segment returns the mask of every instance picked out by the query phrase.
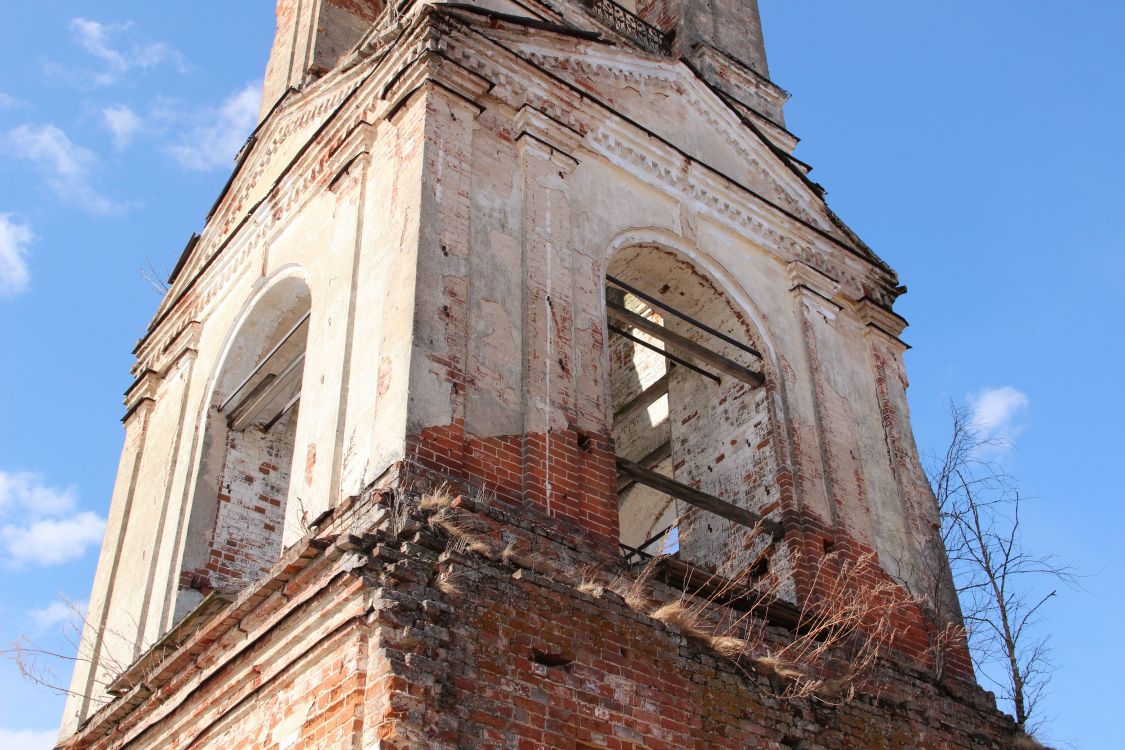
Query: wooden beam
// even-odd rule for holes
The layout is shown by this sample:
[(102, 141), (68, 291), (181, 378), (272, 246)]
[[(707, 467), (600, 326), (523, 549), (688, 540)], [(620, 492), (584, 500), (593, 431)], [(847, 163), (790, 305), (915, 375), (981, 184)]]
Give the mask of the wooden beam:
[(220, 411), (226, 412), (231, 404), (239, 394), (261, 370), (265, 368), (273, 358), (300, 329), (308, 324), (312, 312), (307, 312), (260, 361), (257, 365), (231, 393), (227, 400), (220, 407)]
[[(643, 468), (650, 470), (657, 465), (672, 455), (671, 444), (670, 438), (637, 462), (636, 463)], [(637, 482), (635, 478), (629, 475), (619, 475), (617, 485), (617, 493), (620, 494)]]
[(607, 275), (607, 279), (610, 283), (690, 324), (699, 329), (748, 353), (761, 360), (762, 356), (756, 349), (725, 334), (682, 312), (662, 301), (611, 275)]
[(669, 330), (664, 326), (635, 313), (607, 299), (607, 315), (612, 319), (630, 326), (658, 339), (681, 354), (708, 365), (725, 374), (747, 383), (754, 387), (761, 387), (766, 381), (762, 375), (731, 360), (686, 337)]
[(668, 393), (670, 373), (666, 374), (646, 388), (614, 413), (614, 419), (615, 423), (628, 417), (637, 411), (647, 408)]
[(712, 380), (717, 384), (721, 384), (721, 379), (712, 373), (673, 353), (666, 349), (662, 349), (654, 344), (631, 334), (627, 331), (616, 326), (612, 323), (608, 323), (608, 328), (611, 332), (650, 350), (673, 362)]
[(634, 462), (617, 456), (616, 462), (619, 472), (630, 476), (638, 483), (652, 488), (704, 510), (749, 528), (753, 528), (761, 524), (762, 529), (776, 538), (783, 536), (783, 530), (778, 522), (764, 522), (759, 515), (645, 468)]

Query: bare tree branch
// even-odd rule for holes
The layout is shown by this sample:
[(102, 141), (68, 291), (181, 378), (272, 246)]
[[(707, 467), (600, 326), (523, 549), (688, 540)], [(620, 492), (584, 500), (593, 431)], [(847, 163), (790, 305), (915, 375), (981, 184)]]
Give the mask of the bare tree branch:
[(1019, 729), (1031, 735), (1040, 724), (1038, 704), (1055, 668), (1046, 636), (1036, 632), (1041, 610), (1057, 591), (1038, 596), (1032, 592), (1038, 580), (1054, 580), (1076, 586), (1078, 573), (1052, 556), (1037, 555), (1023, 545), (1021, 521), (1022, 496), (1015, 479), (987, 455), (999, 443), (978, 433), (966, 408), (951, 405), (952, 435), (944, 454), (927, 472), (941, 513), (941, 532), (967, 629), (971, 657), (979, 675), (995, 688), (1001, 699), (1009, 703)]

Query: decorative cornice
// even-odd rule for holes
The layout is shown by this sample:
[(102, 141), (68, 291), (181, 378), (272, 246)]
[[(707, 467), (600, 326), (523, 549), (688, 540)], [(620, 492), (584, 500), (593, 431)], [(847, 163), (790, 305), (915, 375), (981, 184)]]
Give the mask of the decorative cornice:
[[(465, 37), (454, 35), (441, 38), (441, 51), (496, 83), (491, 95), (516, 109), (528, 103), (585, 136), (586, 148), (631, 171), (646, 181), (656, 178), (660, 183), (678, 179), (683, 192), (719, 210), (727, 223), (733, 221), (737, 231), (747, 233), (780, 253), (784, 261), (799, 259), (841, 278), (848, 285), (848, 295), (856, 299), (867, 290), (885, 287), (884, 271), (860, 256), (856, 250), (848, 250), (847, 256), (838, 250), (848, 244), (826, 230), (807, 223), (799, 216), (785, 217), (785, 209), (768, 201), (746, 201), (747, 187), (694, 159), (622, 117), (605, 118), (599, 112), (583, 111), (574, 97), (585, 95), (562, 89), (548, 76), (528, 77), (525, 65), (540, 69), (524, 49), (512, 57), (484, 54), (475, 44), (457, 44)], [(595, 64), (607, 54), (599, 51), (589, 54), (595, 62), (580, 60), (582, 64)], [(496, 41), (477, 32), (474, 36), (506, 50)], [(666, 66), (654, 75), (672, 76), (674, 71)], [(660, 63), (644, 60), (643, 68), (660, 67)], [(660, 170), (655, 161), (664, 154), (666, 166)], [(784, 228), (785, 234), (773, 230), (775, 226)], [(776, 215), (769, 208), (781, 209)]]
[[(623, 59), (620, 54), (597, 49), (584, 50), (580, 58), (554, 49), (521, 44), (519, 49), (534, 65), (553, 71), (562, 71), (577, 80), (605, 80), (622, 87), (642, 88), (648, 93), (665, 92), (682, 100), (730, 147), (742, 156), (749, 172), (768, 196), (787, 210), (823, 231), (832, 231), (831, 225), (810, 212), (793, 194), (794, 185), (786, 186), (764, 165), (750, 144), (758, 139), (748, 138), (741, 121), (729, 111), (728, 105), (715, 97), (683, 69), (671, 66), (667, 62), (631, 57)], [(762, 144), (762, 150), (769, 148)]]
[[(884, 272), (839, 247), (839, 242), (753, 193), (738, 182), (697, 161), (622, 117), (606, 117), (601, 107), (583, 107), (580, 94), (544, 72), (528, 75), (534, 63), (519, 54), (495, 54), (505, 47), (467, 27), (435, 34), (432, 25), (442, 19), (430, 15), (424, 24), (409, 31), (387, 57), (347, 72), (345, 80), (324, 79), (311, 102), (306, 95), (295, 96), (279, 113), (275, 129), (265, 129), (212, 223), (223, 221), (223, 228), (209, 226), (152, 329), (138, 346), (136, 372), (160, 368), (165, 361), (161, 354), (191, 321), (205, 319), (207, 309), (228, 289), (234, 276), (247, 270), (250, 255), (260, 252), (288, 213), (315, 194), (313, 187), (327, 187), (358, 152), (344, 145), (360, 124), (381, 121), (401, 98), (417, 88), (407, 82), (430, 81), (478, 109), (486, 95), (519, 113), (518, 133), (546, 144), (562, 165), (573, 167), (580, 153), (595, 155), (695, 205), (699, 213), (755, 241), (787, 263), (798, 260), (839, 281), (844, 295), (856, 300), (866, 295), (888, 308), (893, 300)], [(323, 120), (306, 146), (283, 171), (270, 190), (252, 207), (241, 205), (254, 192), (253, 183), (280, 151), (284, 137), (315, 117), (302, 108), (307, 103)], [(657, 75), (673, 76), (666, 63)], [(402, 72), (412, 68), (411, 79)]]
[(549, 159), (568, 173), (578, 166), (580, 161), (575, 154), (583, 147), (583, 136), (565, 124), (531, 105), (524, 105), (517, 113), (515, 120), (517, 134), (516, 142), (522, 151), (536, 146), (545, 159)]
[(492, 87), (492, 82), (435, 50), (426, 50), (395, 75), (383, 89), (380, 98), (388, 104), (384, 117), (391, 120), (407, 101), (426, 84), (437, 85), (462, 100), (479, 115), (485, 108), (478, 102)]
[(865, 296), (853, 304), (854, 308), (858, 316), (868, 329), (878, 331), (894, 340), (905, 349), (911, 348), (901, 341), (900, 337), (908, 325), (906, 319), (883, 306), (883, 305)]
[(818, 298), (819, 305), (831, 305), (837, 312), (844, 308), (837, 300), (842, 291), (840, 282), (820, 269), (801, 261), (794, 261), (788, 264), (788, 271), (792, 285), (790, 291), (803, 296), (813, 295)]
[(158, 390), (164, 379), (154, 370), (145, 370), (125, 392), (124, 402), (126, 410), (121, 422), (128, 423), (131, 418), (155, 403)]
[(692, 49), (690, 57), (706, 74), (713, 77), (711, 82), (740, 103), (762, 115), (776, 127), (784, 128), (783, 107), (790, 97), (789, 93), (711, 45), (701, 41)]

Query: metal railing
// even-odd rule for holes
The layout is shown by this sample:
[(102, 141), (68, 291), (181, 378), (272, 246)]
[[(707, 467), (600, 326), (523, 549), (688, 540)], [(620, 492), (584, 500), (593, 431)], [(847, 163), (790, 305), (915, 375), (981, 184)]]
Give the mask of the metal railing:
[(583, 4), (587, 7), (595, 18), (642, 48), (654, 54), (668, 55), (672, 54), (672, 33), (663, 31), (645, 21), (635, 14), (611, 0), (583, 0)]

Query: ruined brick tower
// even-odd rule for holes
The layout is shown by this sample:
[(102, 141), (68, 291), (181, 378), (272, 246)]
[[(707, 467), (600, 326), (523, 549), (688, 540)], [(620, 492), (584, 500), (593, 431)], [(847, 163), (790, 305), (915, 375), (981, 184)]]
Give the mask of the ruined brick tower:
[[(262, 118), (199, 237), (193, 237), (172, 274), (170, 291), (136, 350), (135, 383), (126, 393), (125, 444), (61, 741), (65, 748), (903, 748), (1004, 748), (1013, 727), (976, 685), (961, 641), (940, 636), (958, 618), (936, 532), (936, 508), (917, 457), (908, 417), (896, 275), (827, 208), (783, 121), (784, 92), (770, 81), (756, 0), (482, 0), (462, 3), (362, 0), (279, 0), (277, 37), (267, 68)], [(788, 663), (784, 646), (806, 636), (817, 615), (869, 591), (881, 592), (828, 654)]]

